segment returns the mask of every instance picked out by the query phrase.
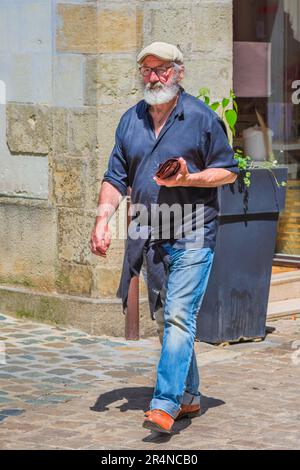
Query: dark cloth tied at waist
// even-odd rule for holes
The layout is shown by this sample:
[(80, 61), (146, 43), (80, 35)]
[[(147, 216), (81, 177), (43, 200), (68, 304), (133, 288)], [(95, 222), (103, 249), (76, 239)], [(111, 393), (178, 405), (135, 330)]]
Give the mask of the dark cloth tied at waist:
[[(128, 237), (126, 241), (122, 272), (119, 286), (116, 295), (117, 297), (122, 299), (123, 313), (126, 314), (127, 308), (128, 293), (131, 280), (134, 276), (139, 276), (145, 256), (147, 275), (147, 284), (149, 307), (152, 320), (155, 320), (155, 313), (162, 305), (160, 297), (160, 292), (166, 279), (170, 260), (169, 256), (163, 248), (162, 242), (166, 241), (179, 249), (187, 249), (183, 239), (176, 240), (176, 239), (165, 240), (151, 239), (153, 232), (151, 226), (142, 226), (140, 229), (141, 237), (135, 239)], [(202, 247), (206, 247), (215, 248), (219, 222), (218, 218), (215, 218), (204, 224), (204, 237)]]
[(163, 249), (159, 240), (151, 240), (151, 227), (142, 227), (143, 232), (143, 237), (137, 239), (127, 238), (126, 244), (121, 277), (119, 287), (116, 296), (122, 299), (123, 313), (126, 314), (127, 308), (128, 293), (131, 280), (134, 276), (139, 276), (142, 266), (145, 253), (146, 261), (147, 275), (148, 297), (151, 318), (155, 320), (155, 312), (162, 306), (160, 298), (160, 294), (166, 275), (169, 262), (169, 255)]

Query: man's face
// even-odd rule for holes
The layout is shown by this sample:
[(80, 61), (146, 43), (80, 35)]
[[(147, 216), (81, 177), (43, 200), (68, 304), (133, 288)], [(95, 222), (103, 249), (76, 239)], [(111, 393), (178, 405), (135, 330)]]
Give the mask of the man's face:
[(170, 61), (165, 61), (154, 56), (147, 56), (142, 63), (142, 68), (158, 68), (155, 70), (149, 70), (150, 74), (142, 75), (142, 79), (145, 87), (144, 90), (144, 97), (147, 102), (152, 105), (155, 104), (160, 104), (168, 102), (178, 93), (179, 87), (178, 83), (183, 77), (183, 66), (181, 70), (176, 70)]
[(146, 76), (143, 76), (143, 80), (145, 85), (149, 83), (154, 86), (156, 83), (160, 83), (163, 85), (167, 85), (171, 83), (175, 73), (174, 67), (172, 66), (171, 62), (162, 60), (154, 56), (147, 56), (144, 60), (142, 64), (143, 67), (148, 67), (152, 68), (159, 67), (166, 68), (166, 72), (162, 75), (159, 76), (152, 70), (150, 75)]

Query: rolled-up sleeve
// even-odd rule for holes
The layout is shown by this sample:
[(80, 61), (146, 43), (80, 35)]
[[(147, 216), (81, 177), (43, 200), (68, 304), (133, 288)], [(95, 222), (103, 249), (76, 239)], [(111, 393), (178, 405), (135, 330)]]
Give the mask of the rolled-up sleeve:
[(238, 163), (234, 156), (234, 152), (230, 144), (229, 144), (226, 127), (222, 119), (217, 116), (212, 119), (209, 131), (206, 131), (202, 136), (205, 169), (210, 168), (222, 168), (237, 174), (239, 173)]
[(124, 197), (127, 193), (128, 183), (128, 163), (122, 147), (121, 128), (120, 124), (119, 124), (115, 134), (115, 144), (109, 158), (108, 167), (103, 176), (102, 183), (106, 181), (113, 185)]

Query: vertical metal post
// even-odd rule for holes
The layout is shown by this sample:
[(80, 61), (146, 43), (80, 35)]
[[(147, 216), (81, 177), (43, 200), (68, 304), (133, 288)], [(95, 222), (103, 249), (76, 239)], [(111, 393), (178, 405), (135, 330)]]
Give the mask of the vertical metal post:
[[(127, 304), (127, 312), (125, 316), (125, 340), (139, 340), (139, 276), (136, 276), (131, 279), (131, 282), (129, 288)], [(128, 227), (130, 223), (131, 219), (130, 214), (130, 192), (128, 192), (126, 209), (127, 211), (127, 237), (128, 235)]]

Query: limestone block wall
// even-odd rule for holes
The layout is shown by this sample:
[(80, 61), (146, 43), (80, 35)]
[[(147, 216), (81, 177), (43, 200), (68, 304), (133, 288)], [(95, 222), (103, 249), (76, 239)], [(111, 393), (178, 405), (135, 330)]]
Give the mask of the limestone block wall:
[(232, 83), (232, 0), (129, 0), (0, 0), (0, 267), (0, 284), (19, 286), (44, 291), (106, 299), (113, 298), (118, 284), (123, 252), (124, 241), (113, 240), (109, 259), (99, 259), (90, 253), (88, 243), (94, 220), (100, 184), (114, 141), (115, 129), (122, 113), (143, 97), (135, 59), (138, 50), (152, 41), (159, 40), (175, 43), (181, 48), (185, 57), (186, 70), (185, 89), (195, 95), (203, 85), (210, 87), (214, 97), (219, 98), (228, 93)]

